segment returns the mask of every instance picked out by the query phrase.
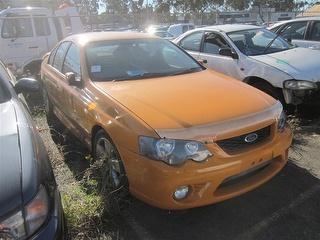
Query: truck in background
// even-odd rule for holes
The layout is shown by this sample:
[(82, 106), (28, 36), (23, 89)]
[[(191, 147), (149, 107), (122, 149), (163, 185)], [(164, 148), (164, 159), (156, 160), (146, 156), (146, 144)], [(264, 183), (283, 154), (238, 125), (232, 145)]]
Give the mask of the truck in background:
[(45, 53), (49, 52), (56, 45), (58, 41), (69, 35), (83, 32), (84, 30), (80, 17), (75, 7), (67, 7), (53, 12), (46, 8), (34, 7), (28, 7), (26, 8), (9, 8), (0, 12), (0, 27), (1, 31), (0, 38), (0, 57), (10, 70), (11, 69), (17, 75), (27, 74), (36, 75), (39, 73), (42, 59)]

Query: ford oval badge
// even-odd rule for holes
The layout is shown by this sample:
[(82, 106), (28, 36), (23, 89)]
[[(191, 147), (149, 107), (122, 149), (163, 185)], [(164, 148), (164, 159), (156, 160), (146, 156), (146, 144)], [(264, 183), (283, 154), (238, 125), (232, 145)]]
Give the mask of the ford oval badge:
[(250, 133), (252, 134), (248, 134), (244, 139), (246, 143), (251, 143), (255, 142), (258, 138), (258, 134), (254, 133)]

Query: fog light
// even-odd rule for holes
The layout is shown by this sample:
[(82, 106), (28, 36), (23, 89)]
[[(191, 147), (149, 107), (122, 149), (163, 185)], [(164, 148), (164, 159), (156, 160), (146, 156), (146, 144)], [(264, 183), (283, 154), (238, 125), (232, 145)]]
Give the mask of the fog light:
[(185, 198), (187, 195), (189, 191), (189, 187), (187, 186), (181, 186), (177, 188), (174, 193), (174, 197), (176, 200), (180, 200)]

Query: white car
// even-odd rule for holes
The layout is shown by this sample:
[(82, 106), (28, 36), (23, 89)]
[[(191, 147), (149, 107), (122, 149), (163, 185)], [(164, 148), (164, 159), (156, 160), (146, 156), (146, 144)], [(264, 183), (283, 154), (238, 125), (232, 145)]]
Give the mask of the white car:
[(52, 11), (46, 8), (38, 7), (28, 7), (24, 8), (9, 8), (0, 12), (0, 49), (1, 47), (0, 58), (15, 74), (27, 74), (28, 72), (34, 75), (39, 73), (43, 55), (50, 51), (58, 42), (58, 41), (71, 34), (83, 32), (83, 26), (79, 15), (75, 7), (69, 7), (57, 10), (53, 15)]
[(309, 17), (305, 18), (299, 18), (292, 20), (280, 22), (275, 24), (268, 29), (280, 35), (285, 39), (289, 40), (294, 44), (301, 47), (311, 48), (313, 49), (320, 50), (320, 17)]
[(193, 24), (185, 23), (181, 24), (176, 24), (169, 26), (168, 30), (167, 30), (173, 37), (177, 37), (186, 32), (190, 30), (192, 30), (196, 27)]
[(292, 45), (276, 34), (266, 29), (257, 26), (243, 25), (223, 25), (197, 29), (184, 34), (173, 41), (175, 43), (192, 55), (195, 58), (210, 68), (245, 82), (263, 91), (280, 100), (284, 103), (297, 105), (310, 99), (320, 98), (319, 90), (320, 88), (320, 52), (305, 48), (299, 48)]

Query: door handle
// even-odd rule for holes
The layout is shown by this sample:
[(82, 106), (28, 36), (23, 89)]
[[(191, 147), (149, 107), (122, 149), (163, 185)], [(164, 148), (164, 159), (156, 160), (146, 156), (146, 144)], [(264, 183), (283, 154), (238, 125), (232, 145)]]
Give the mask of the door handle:
[(40, 47), (36, 46), (30, 46), (29, 49), (38, 49)]

